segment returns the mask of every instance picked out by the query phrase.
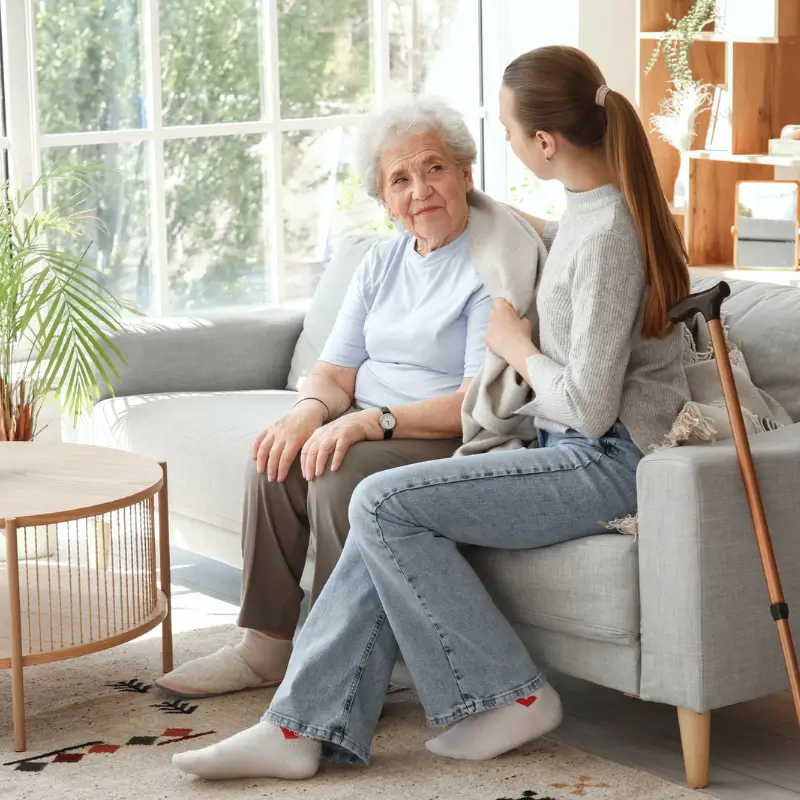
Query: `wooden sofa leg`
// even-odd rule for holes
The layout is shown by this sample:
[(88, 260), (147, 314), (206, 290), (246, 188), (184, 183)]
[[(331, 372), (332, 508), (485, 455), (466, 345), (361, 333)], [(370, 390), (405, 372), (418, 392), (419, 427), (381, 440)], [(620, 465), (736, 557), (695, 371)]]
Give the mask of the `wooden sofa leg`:
[(702, 714), (683, 708), (678, 708), (678, 716), (687, 783), (689, 789), (701, 789), (708, 785), (710, 747), (710, 730), (711, 718), (710, 711)]

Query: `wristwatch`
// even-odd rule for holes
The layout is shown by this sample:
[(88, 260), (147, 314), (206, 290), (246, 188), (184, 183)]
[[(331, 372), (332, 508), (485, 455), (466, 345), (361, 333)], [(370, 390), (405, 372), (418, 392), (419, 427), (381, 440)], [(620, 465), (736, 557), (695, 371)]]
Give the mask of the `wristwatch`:
[(384, 433), (384, 441), (392, 438), (396, 424), (396, 418), (388, 407), (380, 407), (381, 414), (379, 423)]

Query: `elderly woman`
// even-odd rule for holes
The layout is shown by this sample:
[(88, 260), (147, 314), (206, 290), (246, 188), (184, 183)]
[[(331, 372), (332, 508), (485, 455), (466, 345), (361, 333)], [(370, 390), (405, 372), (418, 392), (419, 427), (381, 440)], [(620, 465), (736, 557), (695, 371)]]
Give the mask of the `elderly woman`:
[(313, 605), (338, 560), (349, 530), (348, 505), (354, 489), (363, 478), (394, 467), (450, 457), (460, 444), (462, 399), (482, 361), (492, 302), (471, 262), (465, 231), (469, 221), (468, 197), (477, 147), (461, 115), (435, 100), (426, 100), (392, 108), (369, 119), (359, 146), (360, 172), (369, 194), (381, 202), (389, 216), (406, 228), (402, 235), (374, 246), (357, 269), (331, 334), (292, 411), (268, 427), (257, 437), (247, 471), (243, 528), (243, 593), (238, 625), (245, 629), (241, 644), (186, 663), (155, 683), (179, 696), (200, 697), (277, 684), (282, 680), (290, 657), (303, 594), (300, 583), (312, 530), (316, 538), (316, 562), (310, 601)]

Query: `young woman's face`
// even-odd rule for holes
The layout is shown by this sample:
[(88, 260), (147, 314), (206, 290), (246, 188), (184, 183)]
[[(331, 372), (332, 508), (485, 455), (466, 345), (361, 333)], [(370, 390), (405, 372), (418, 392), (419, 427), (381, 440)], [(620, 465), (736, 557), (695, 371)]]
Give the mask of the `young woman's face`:
[(521, 126), (516, 116), (516, 108), (514, 91), (504, 85), (500, 89), (499, 103), (501, 124), (506, 128), (506, 138), (518, 159), (540, 179), (547, 180), (553, 177), (551, 164), (547, 157), (552, 158), (554, 151), (554, 140), (550, 134), (543, 132), (537, 132), (532, 136), (527, 135)]

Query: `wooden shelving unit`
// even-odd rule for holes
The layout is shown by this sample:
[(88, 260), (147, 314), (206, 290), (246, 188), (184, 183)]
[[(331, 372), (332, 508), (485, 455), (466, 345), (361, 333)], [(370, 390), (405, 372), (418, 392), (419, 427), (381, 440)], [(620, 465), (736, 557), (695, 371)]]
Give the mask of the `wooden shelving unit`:
[[(717, 31), (710, 29), (695, 40), (690, 52), (690, 65), (695, 78), (713, 86), (726, 88), (730, 99), (731, 146), (728, 151), (705, 149), (711, 114), (705, 111), (700, 117), (689, 172), (689, 197), (686, 209), (672, 212), (683, 224), (692, 265), (731, 265), (733, 257), (731, 230), (734, 218), (736, 181), (775, 179), (776, 168), (800, 171), (800, 159), (767, 155), (769, 139), (778, 137), (783, 125), (800, 122), (800, 0), (753, 0), (754, 24), (750, 31)], [(693, 0), (638, 0), (638, 106), (651, 142), (660, 179), (667, 198), (672, 201), (680, 160), (678, 152), (651, 131), (650, 116), (657, 112), (671, 82), (662, 57), (648, 76), (644, 73), (656, 42), (669, 28), (666, 13), (680, 19), (690, 10)], [(764, 31), (765, 19), (770, 30)]]

